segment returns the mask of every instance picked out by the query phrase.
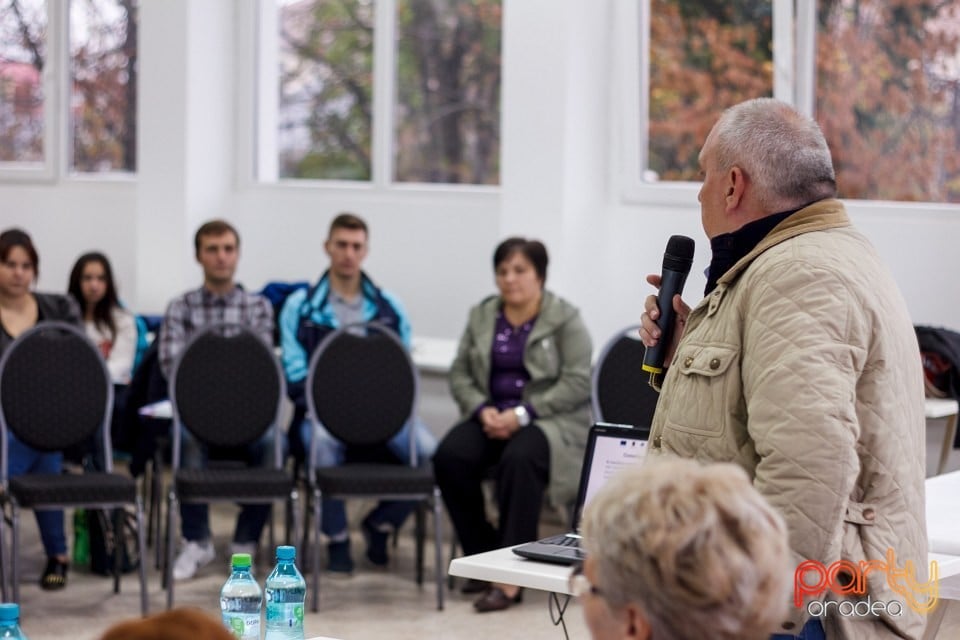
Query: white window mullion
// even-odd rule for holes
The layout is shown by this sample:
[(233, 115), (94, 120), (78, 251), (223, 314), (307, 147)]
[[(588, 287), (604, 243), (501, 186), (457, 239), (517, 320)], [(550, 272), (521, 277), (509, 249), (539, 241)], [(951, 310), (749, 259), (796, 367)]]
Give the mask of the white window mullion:
[(816, 17), (816, 2), (798, 2), (796, 9), (796, 35), (798, 52), (796, 66), (796, 94), (794, 103), (798, 110), (811, 117), (815, 117), (816, 53), (816, 36), (817, 26)]
[(277, 128), (279, 113), (278, 95), (279, 79), (279, 9), (275, 0), (261, 0), (257, 4), (256, 27), (247, 28), (246, 33), (255, 32), (256, 70), (251, 89), (255, 94), (255, 111), (254, 116), (256, 124), (252, 153), (254, 161), (255, 178), (262, 182), (276, 182), (279, 175), (278, 161)]
[(799, 70), (796, 65), (796, 57), (797, 50), (794, 41), (794, 29), (793, 0), (773, 0), (773, 86), (774, 98), (793, 105), (796, 97), (796, 74)]
[(396, 31), (396, 0), (376, 0), (374, 16), (374, 34), (373, 95), (371, 167), (373, 184), (378, 187), (388, 187), (393, 181), (393, 109), (396, 93), (395, 76), (397, 36)]

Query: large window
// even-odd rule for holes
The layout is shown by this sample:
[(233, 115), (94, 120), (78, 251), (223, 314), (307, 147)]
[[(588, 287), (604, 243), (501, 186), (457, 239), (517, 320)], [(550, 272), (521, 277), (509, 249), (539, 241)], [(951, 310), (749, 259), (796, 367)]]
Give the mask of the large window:
[(136, 167), (136, 65), (137, 53), (136, 0), (0, 0), (0, 172), (7, 175), (52, 177), (66, 172), (83, 173), (134, 171)]
[(410, 183), (494, 185), (499, 183), (501, 0), (267, 0), (260, 14), (260, 55), (261, 65), (257, 171), (259, 180), (300, 179)]
[(641, 110), (647, 116), (639, 132), (641, 147), (637, 178), (646, 184), (696, 180), (698, 150), (714, 121), (724, 109), (747, 98), (771, 95), (790, 102), (819, 121), (833, 153), (840, 194), (846, 198), (960, 203), (960, 3), (913, 0), (824, 0), (796, 3), (789, 0), (732, 0), (724, 3), (699, 0), (641, 0)]

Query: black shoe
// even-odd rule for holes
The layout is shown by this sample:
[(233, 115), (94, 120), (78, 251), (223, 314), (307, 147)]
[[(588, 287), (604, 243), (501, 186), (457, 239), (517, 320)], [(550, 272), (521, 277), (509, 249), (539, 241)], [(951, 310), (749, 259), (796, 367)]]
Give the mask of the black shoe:
[(352, 573), (354, 568), (354, 564), (351, 557), (349, 540), (338, 542), (332, 542), (328, 544), (328, 570), (333, 573), (344, 575), (348, 575)]
[(479, 599), (474, 602), (474, 607), (479, 613), (497, 611), (506, 609), (513, 605), (521, 602), (523, 592), (521, 588), (514, 597), (508, 597), (503, 590), (498, 587), (490, 587)]
[(477, 579), (469, 578), (464, 583), (459, 590), (463, 594), (470, 594), (481, 593), (487, 590), (490, 586), (489, 582)]
[(379, 566), (384, 566), (388, 564), (387, 545), (390, 533), (380, 530), (368, 517), (363, 520), (361, 527), (367, 545), (366, 554), (367, 559), (373, 564)]
[(48, 558), (47, 564), (40, 581), (41, 589), (48, 590), (58, 590), (63, 589), (66, 585), (68, 564), (55, 558)]

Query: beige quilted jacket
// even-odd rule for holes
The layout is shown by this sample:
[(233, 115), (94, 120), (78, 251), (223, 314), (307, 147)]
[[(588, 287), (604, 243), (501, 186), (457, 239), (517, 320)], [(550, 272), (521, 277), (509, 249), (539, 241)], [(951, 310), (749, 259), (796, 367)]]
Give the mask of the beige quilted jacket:
[[(807, 558), (823, 562), (885, 560), (888, 548), (895, 550), (898, 569), (906, 559), (917, 565), (918, 581), (927, 582), (927, 553), (924, 500), (925, 438), (922, 375), (916, 339), (906, 307), (893, 279), (865, 237), (852, 228), (841, 202), (825, 199), (788, 217), (719, 280), (717, 287), (691, 311), (686, 329), (665, 379), (651, 434), (653, 455), (666, 452), (707, 461), (735, 461), (749, 472), (758, 490), (780, 511), (788, 525), (794, 565)], [(902, 615), (861, 618), (837, 615), (835, 607), (823, 621), (828, 638), (921, 638), (926, 617), (904, 605)], [(871, 601), (900, 599), (887, 585), (886, 574), (875, 570), (866, 577)], [(779, 633), (798, 632), (807, 616), (806, 606), (795, 608), (791, 592), (790, 616)], [(815, 600), (839, 598), (829, 591)]]

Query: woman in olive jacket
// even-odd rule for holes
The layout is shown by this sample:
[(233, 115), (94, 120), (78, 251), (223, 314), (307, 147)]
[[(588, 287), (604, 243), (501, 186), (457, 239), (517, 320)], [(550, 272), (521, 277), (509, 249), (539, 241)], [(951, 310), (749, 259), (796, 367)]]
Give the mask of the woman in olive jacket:
[[(565, 506), (574, 500), (589, 423), (591, 340), (576, 307), (544, 289), (548, 256), (542, 242), (510, 237), (497, 247), (493, 261), (499, 294), (486, 298), (471, 310), (450, 374), (451, 391), (461, 411), (461, 421), (453, 427), (440, 444), (433, 460), (437, 481), (465, 553), (472, 554), (536, 539), (544, 494), (554, 505)], [(520, 601), (521, 593), (515, 586), (468, 581), (463, 592), (484, 592), (474, 606), (480, 612), (500, 610)], [(495, 528), (486, 518), (481, 483), (491, 468), (494, 474), (500, 525)]]

